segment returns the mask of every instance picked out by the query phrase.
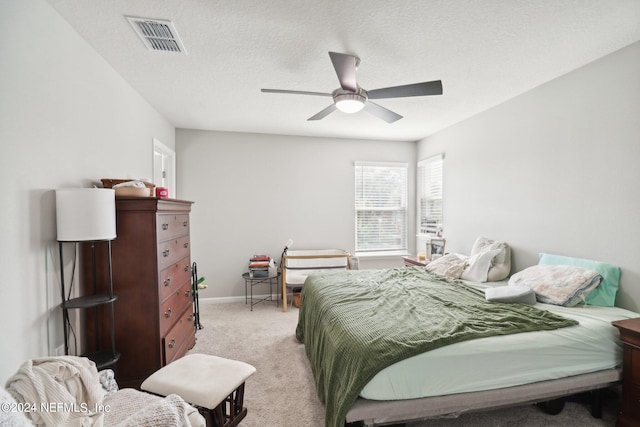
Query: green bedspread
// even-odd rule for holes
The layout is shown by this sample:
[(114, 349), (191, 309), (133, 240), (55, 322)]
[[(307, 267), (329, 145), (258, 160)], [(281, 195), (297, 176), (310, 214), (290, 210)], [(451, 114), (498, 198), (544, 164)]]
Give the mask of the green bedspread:
[(326, 409), (326, 427), (343, 426), (346, 414), (365, 385), (382, 369), (401, 360), (441, 346), (476, 338), (540, 330), (550, 330), (578, 323), (528, 305), (492, 303), (485, 302), (484, 293), (457, 281), (434, 275), (419, 267), (408, 267), (392, 269), (328, 272), (308, 277), (303, 290), (296, 335), (298, 341), (303, 342), (312, 367), (318, 394)]

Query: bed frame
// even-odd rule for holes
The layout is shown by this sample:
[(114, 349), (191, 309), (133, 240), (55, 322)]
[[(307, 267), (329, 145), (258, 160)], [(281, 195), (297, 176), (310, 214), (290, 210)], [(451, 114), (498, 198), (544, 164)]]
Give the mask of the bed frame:
[[(442, 417), (456, 417), (464, 413), (549, 401), (584, 392), (600, 390), (619, 384), (621, 380), (621, 369), (609, 369), (591, 373), (529, 384), (492, 390), (406, 400), (378, 401), (359, 398), (346, 415), (346, 425), (359, 425), (372, 426)], [(601, 407), (600, 392), (595, 392), (592, 404), (592, 416), (601, 418)], [(563, 408), (560, 406), (556, 414)]]

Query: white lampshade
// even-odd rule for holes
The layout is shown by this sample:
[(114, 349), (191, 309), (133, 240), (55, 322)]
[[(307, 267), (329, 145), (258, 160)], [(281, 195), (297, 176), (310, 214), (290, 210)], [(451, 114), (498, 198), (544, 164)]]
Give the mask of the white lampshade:
[(93, 188), (75, 188), (73, 189), (60, 189), (56, 191), (57, 237), (57, 241), (78, 241), (113, 240), (116, 236), (115, 190), (111, 189)]

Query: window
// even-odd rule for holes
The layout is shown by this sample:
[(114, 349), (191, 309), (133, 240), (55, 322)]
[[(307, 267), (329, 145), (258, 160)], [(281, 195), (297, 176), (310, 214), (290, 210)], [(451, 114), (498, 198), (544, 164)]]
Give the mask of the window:
[(437, 234), (438, 228), (442, 228), (443, 216), (443, 155), (437, 155), (421, 161), (418, 164), (418, 182), (417, 189), (419, 198), (418, 203), (418, 233), (422, 235), (429, 234)]
[(407, 248), (407, 184), (408, 164), (401, 163), (355, 162), (355, 173), (356, 253), (371, 253), (406, 252)]

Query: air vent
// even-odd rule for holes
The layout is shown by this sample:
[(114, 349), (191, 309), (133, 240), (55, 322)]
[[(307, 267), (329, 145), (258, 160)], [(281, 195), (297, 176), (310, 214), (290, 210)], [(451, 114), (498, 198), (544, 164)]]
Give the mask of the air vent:
[(125, 17), (148, 49), (157, 51), (187, 53), (182, 43), (172, 22), (171, 21), (132, 17)]

